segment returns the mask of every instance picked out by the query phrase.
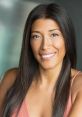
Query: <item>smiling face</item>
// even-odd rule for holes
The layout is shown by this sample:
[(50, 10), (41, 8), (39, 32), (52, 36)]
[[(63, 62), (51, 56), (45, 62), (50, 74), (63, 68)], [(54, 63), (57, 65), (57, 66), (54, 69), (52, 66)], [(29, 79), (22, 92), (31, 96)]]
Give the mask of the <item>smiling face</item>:
[(31, 33), (31, 37), (30, 42), (33, 53), (41, 68), (46, 69), (51, 69), (61, 65), (64, 57), (65, 55), (65, 46), (63, 36), (61, 32), (59, 27), (55, 21), (51, 19), (39, 19), (37, 20), (33, 23)]

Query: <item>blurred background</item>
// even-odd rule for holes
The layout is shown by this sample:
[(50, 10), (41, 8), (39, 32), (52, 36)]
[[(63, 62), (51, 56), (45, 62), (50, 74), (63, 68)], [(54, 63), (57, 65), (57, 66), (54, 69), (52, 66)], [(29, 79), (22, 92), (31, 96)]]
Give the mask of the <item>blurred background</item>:
[(77, 69), (82, 70), (82, 53), (81, 55), (82, 47), (82, 0), (68, 0), (70, 1), (64, 0), (0, 0), (0, 78), (2, 78), (2, 76), (5, 72), (6, 71), (11, 68), (19, 66), (18, 65), (20, 54), (21, 47), (22, 41), (23, 31), (25, 23), (27, 17), (29, 12), (37, 5), (41, 3), (51, 3), (53, 2), (61, 4), (67, 10), (71, 17), (74, 25), (75, 27), (76, 32), (76, 36), (77, 40), (76, 39), (77, 45)]

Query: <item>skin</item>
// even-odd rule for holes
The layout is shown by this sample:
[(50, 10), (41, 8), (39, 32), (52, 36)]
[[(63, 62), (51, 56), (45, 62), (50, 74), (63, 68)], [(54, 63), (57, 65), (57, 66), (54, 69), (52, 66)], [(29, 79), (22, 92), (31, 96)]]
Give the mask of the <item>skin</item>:
[[(50, 19), (39, 19), (34, 22), (32, 26), (31, 37), (30, 42), (33, 52), (34, 55), (39, 64), (39, 71), (40, 71), (38, 76), (39, 78), (38, 82), (34, 81), (32, 83), (25, 98), (25, 101), (28, 109), (29, 115), (31, 117), (51, 117), (52, 109), (53, 92), (53, 88), (58, 77), (62, 64), (63, 59), (65, 55), (65, 48), (64, 39), (59, 27), (56, 22)], [(72, 85), (71, 89), (72, 107), (68, 117), (82, 117), (82, 109), (81, 111), (82, 105), (82, 73), (80, 72), (74, 80)], [(7, 72), (7, 73), (4, 78), (1, 85), (0, 86), (0, 92), (5, 91), (6, 92), (11, 86), (15, 80), (15, 79), (17, 72), (12, 70), (12, 71)], [(71, 69), (71, 74), (72, 78), (77, 74), (78, 70)], [(49, 55), (47, 56), (43, 56), (48, 53), (53, 53), (53, 56), (50, 57)], [(2, 93), (2, 96), (5, 97), (5, 94), (7, 93)], [(7, 82), (9, 79), (10, 83)], [(6, 89), (4, 88), (2, 88), (6, 86)], [(54, 34), (55, 32), (55, 36)], [(59, 33), (59, 37), (58, 35)], [(4, 89), (4, 91), (2, 90)], [(54, 29), (56, 30), (53, 30)], [(11, 79), (13, 80), (10, 80)]]

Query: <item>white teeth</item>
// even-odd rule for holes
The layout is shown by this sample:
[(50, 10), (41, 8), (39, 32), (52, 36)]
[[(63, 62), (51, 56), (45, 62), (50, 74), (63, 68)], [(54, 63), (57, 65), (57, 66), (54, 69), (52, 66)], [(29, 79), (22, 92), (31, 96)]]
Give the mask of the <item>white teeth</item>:
[(55, 54), (44, 54), (46, 55), (42, 55), (42, 57), (43, 59), (50, 58)]

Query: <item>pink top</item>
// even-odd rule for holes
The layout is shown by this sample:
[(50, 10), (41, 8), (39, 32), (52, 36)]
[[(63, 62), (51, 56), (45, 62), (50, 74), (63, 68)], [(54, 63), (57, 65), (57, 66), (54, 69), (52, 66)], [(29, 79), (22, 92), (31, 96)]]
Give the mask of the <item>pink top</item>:
[[(29, 117), (27, 106), (25, 100), (24, 100), (21, 107), (17, 117)], [(69, 112), (72, 106), (71, 97), (71, 90), (70, 93), (69, 98), (67, 103), (67, 107), (64, 114), (64, 117), (68, 117)], [(79, 73), (81, 71), (77, 72), (77, 73), (73, 78), (71, 82), (71, 87), (72, 85), (74, 80)], [(12, 115), (12, 117), (16, 117), (16, 113), (15, 111)]]
[[(27, 107), (25, 101), (26, 100), (24, 100), (21, 107), (17, 117), (29, 117)], [(16, 117), (16, 110), (12, 115), (11, 117)]]

